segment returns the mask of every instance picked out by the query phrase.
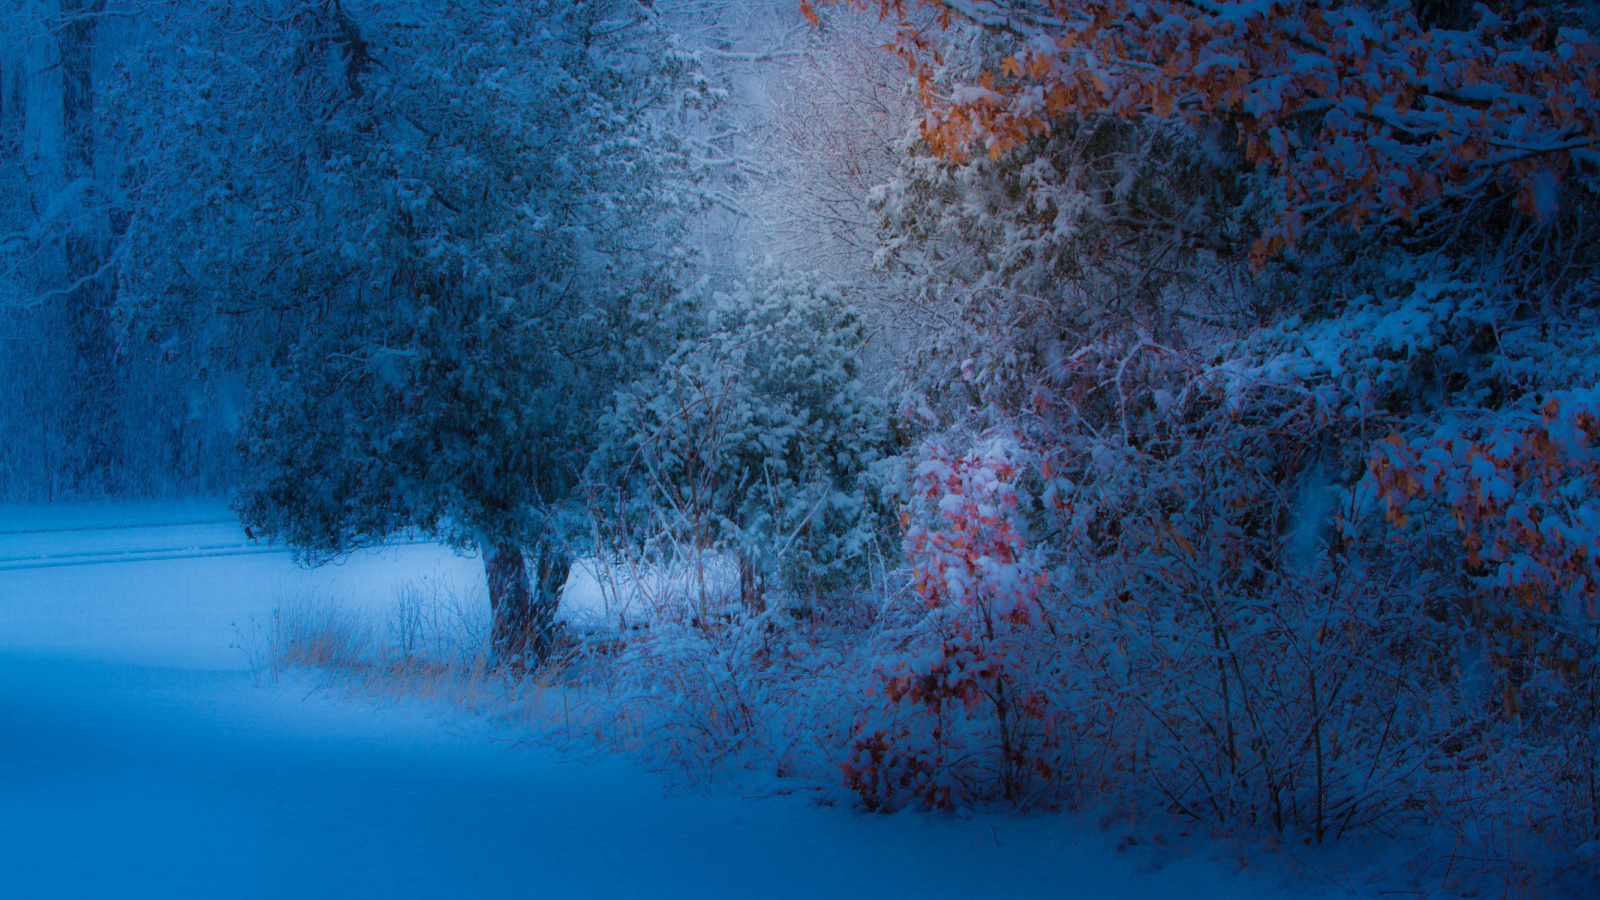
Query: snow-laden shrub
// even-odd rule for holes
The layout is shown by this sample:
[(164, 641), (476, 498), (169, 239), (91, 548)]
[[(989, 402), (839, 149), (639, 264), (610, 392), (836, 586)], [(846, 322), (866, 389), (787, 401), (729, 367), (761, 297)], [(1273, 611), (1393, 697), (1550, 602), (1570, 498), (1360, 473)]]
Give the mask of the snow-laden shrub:
[(849, 758), (841, 766), (847, 783), (870, 809), (892, 809), (909, 802), (943, 809), (997, 797), (1020, 803), (1052, 785), (1059, 775), (1062, 745), (1050, 633), (1054, 626), (1038, 597), (1050, 582), (1039, 555), (1026, 547), (1015, 520), (1017, 466), (1014, 449), (991, 443), (956, 457), (932, 447), (918, 466), (914, 507), (920, 515), (906, 534), (907, 555), (914, 561), (913, 586), (923, 612), (891, 633), (900, 647), (883, 657), (877, 670), (888, 706), (857, 721)]
[(669, 605), (649, 612), (634, 610), (622, 628), (600, 634), (566, 659), (559, 705), (529, 696), (515, 712), (535, 722), (548, 736), (589, 741), (632, 752), (690, 781), (731, 780), (762, 790), (821, 792), (826, 797), (843, 799), (838, 769), (849, 748), (853, 726), (875, 701), (872, 692), (880, 683), (873, 672), (880, 646), (873, 640), (878, 602), (859, 597), (827, 605), (802, 618), (779, 606), (757, 613), (738, 604), (738, 585), (725, 583), (710, 603), (725, 613), (707, 624), (691, 608)]
[(878, 538), (890, 530), (896, 442), (885, 403), (874, 397), (863, 381), (859, 355), (868, 335), (838, 288), (805, 276), (769, 270), (754, 281), (710, 297), (702, 336), (688, 341), (655, 372), (620, 390), (601, 424), (604, 440), (588, 470), (602, 521), (615, 543), (656, 561), (691, 561), (725, 553), (739, 558), (744, 605), (759, 613), (767, 580), (806, 609), (868, 581), (870, 563), (883, 559)]
[[(1195, 350), (1144, 341), (1094, 344), (1048, 374), (1026, 415), (965, 442), (957, 431), (923, 445), (906, 514), (907, 603), (883, 603), (872, 621), (825, 629), (780, 615), (736, 616), (717, 629), (677, 624), (634, 637), (617, 657), (606, 703), (630, 710), (631, 738), (698, 772), (730, 764), (814, 782), (830, 777), (870, 808), (1103, 802), (1320, 839), (1374, 832), (1407, 836), (1432, 828), (1503, 875), (1551, 848), (1563, 860), (1593, 840), (1595, 640), (1583, 573), (1591, 563), (1590, 394), (1538, 389), (1552, 380), (1582, 380), (1592, 364), (1574, 349), (1594, 328), (1587, 317), (1541, 328), (1512, 321), (1488, 284), (1463, 278), (1423, 278), (1402, 267), (1391, 272), (1394, 293), (1355, 298), (1336, 317), (1282, 322)], [(1483, 405), (1466, 420), (1442, 426), (1469, 395)]]
[[(1419, 730), (1439, 723), (1426, 716), (1431, 677), (1404, 671), (1406, 646), (1424, 634), (1419, 610), (1393, 609), (1381, 629), (1371, 619), (1389, 597), (1374, 583), (1335, 574), (1290, 544), (1304, 537), (1262, 526), (1266, 509), (1294, 503), (1270, 470), (1229, 471), (1228, 453), (1263, 455), (1248, 429), (1237, 435), (1213, 434), (1177, 466), (1160, 467), (1101, 448), (1105, 494), (1073, 484), (1097, 475), (1069, 469), (1060, 448), (982, 443), (962, 454), (932, 448), (919, 468), (918, 501), (906, 545), (923, 611), (883, 633), (890, 651), (878, 670), (883, 702), (860, 722), (842, 774), (869, 807), (956, 806), (991, 800), (1051, 804), (1103, 794), (1208, 820), (1249, 821), (1326, 833), (1335, 827), (1380, 824), (1397, 794), (1414, 801)], [(1184, 509), (1140, 476), (1212, 483)]]

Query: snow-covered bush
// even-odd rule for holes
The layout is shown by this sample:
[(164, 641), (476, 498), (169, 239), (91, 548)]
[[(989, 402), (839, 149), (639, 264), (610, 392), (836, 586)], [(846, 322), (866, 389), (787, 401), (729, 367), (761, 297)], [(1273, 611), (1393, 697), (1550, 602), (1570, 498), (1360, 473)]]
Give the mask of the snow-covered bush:
[[(1032, 408), (1012, 421), (1017, 447), (978, 481), (985, 444), (925, 464), (907, 550), (920, 592), (945, 607), (1004, 610), (1027, 584), (1028, 621), (929, 618), (904, 634), (885, 668), (885, 704), (859, 732), (844, 777), (873, 806), (958, 803), (1004, 796), (1071, 802), (1099, 797), (1209, 820), (1298, 832), (1318, 841), (1368, 830), (1401, 835), (1440, 827), (1505, 870), (1507, 845), (1564, 860), (1593, 837), (1595, 750), (1594, 476), (1593, 391), (1552, 389), (1553, 384), (1594, 383), (1591, 315), (1556, 324), (1517, 318), (1492, 283), (1399, 265), (1388, 270), (1389, 295), (1350, 298), (1339, 315), (1308, 321), (1292, 318), (1200, 347), (1090, 345), (1038, 379)], [(1029, 697), (1008, 728), (999, 698)], [(1017, 771), (1031, 775), (1034, 792), (1007, 789)], [(1018, 579), (1009, 567), (1030, 561), (1039, 577)]]
[(879, 645), (891, 647), (878, 668), (887, 708), (869, 711), (857, 722), (850, 757), (841, 765), (847, 783), (870, 809), (892, 809), (909, 802), (943, 809), (993, 798), (1022, 803), (1046, 794), (1060, 774), (1062, 744), (1051, 633), (1054, 627), (1039, 598), (1050, 582), (1040, 554), (1027, 548), (1015, 521), (1017, 449), (995, 441), (955, 457), (942, 448), (930, 447), (918, 467), (914, 505), (917, 523), (906, 532), (906, 550), (913, 563), (913, 590), (921, 602), (920, 614), (886, 633)]
[[(707, 304), (703, 334), (685, 344), (656, 371), (621, 390), (601, 424), (604, 442), (591, 463), (590, 476), (605, 523), (623, 548), (642, 549), (648, 559), (700, 563), (706, 554), (734, 553), (741, 568), (741, 599), (753, 614), (762, 610), (765, 579), (806, 609), (868, 580), (870, 563), (883, 560), (879, 541), (890, 525), (896, 443), (886, 406), (864, 385), (858, 356), (867, 338), (860, 320), (836, 286), (773, 269), (732, 290), (714, 293)], [(701, 596), (701, 619), (715, 598)]]

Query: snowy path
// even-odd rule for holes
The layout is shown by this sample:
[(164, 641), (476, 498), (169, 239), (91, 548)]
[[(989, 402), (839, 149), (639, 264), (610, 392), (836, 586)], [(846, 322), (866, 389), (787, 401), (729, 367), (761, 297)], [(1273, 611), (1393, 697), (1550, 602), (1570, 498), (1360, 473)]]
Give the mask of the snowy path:
[[(331, 696), (303, 681), (255, 687), (233, 624), (263, 619), (286, 594), (314, 589), (373, 603), (408, 578), (468, 579), (477, 568), (435, 547), (411, 545), (312, 572), (297, 570), (283, 554), (207, 556), (0, 570), (0, 898), (579, 897), (943, 897), (1204, 898), (1342, 896), (1321, 886), (1291, 888), (1208, 860), (1190, 858), (1153, 871), (1148, 854), (1113, 852), (1105, 835), (1079, 836), (1056, 818), (867, 816), (787, 798), (758, 800), (670, 792), (666, 782), (621, 760), (572, 761), (542, 747), (511, 747), (478, 722), (451, 726), (431, 714)], [(232, 529), (227, 524), (185, 525), (173, 510), (153, 529), (124, 529), (122, 548), (99, 545), (103, 531), (54, 531), (51, 547), (35, 543), (40, 518), (0, 510), (0, 558), (128, 550), (162, 543), (174, 529)], [(39, 527), (66, 528), (60, 516)]]

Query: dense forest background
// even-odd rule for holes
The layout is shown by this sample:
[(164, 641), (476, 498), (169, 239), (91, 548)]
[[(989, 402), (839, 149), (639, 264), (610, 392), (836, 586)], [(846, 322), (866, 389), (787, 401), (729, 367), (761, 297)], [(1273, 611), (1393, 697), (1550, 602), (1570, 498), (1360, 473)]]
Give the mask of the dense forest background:
[(1600, 16), (1590, 4), (1519, 0), (1491, 7), (1452, 0), (985, 0), (445, 2), (21, 0), (0, 16), (0, 496), (21, 501), (227, 493), (251, 530), (324, 560), (413, 527), (484, 555), (498, 659), (536, 668), (572, 649), (553, 617), (574, 558), (683, 572), (677, 618), (615, 651), (604, 684), (682, 758), (843, 781), (867, 809), (1102, 802), (1321, 841), (1349, 834), (1436, 835), (1487, 868), (1531, 881), (1592, 872), (1600, 844), (1600, 464), (1599, 271)]

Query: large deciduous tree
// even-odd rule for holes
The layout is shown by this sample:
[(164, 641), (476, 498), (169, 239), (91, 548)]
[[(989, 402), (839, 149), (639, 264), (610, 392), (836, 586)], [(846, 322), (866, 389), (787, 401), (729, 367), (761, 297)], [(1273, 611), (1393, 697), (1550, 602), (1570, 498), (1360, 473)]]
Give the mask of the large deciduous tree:
[[(248, 527), (324, 560), (412, 527), (484, 553), (499, 659), (535, 663), (548, 654), (556, 605), (569, 563), (554, 522), (580, 471), (604, 398), (674, 325), (669, 310), (682, 260), (673, 243), (698, 203), (692, 166), (674, 137), (676, 121), (706, 99), (691, 58), (680, 52), (647, 3), (631, 1), (342, 4), (333, 0), (287, 0), (261, 7), (182, 8), (189, 26), (131, 63), (120, 107), (140, 147), (131, 177), (143, 214), (130, 231), (128, 310), (137, 322), (209, 345), (209, 352), (259, 372), (242, 439), (248, 475), (235, 505)], [(536, 549), (536, 582), (530, 586), (524, 549)]]

